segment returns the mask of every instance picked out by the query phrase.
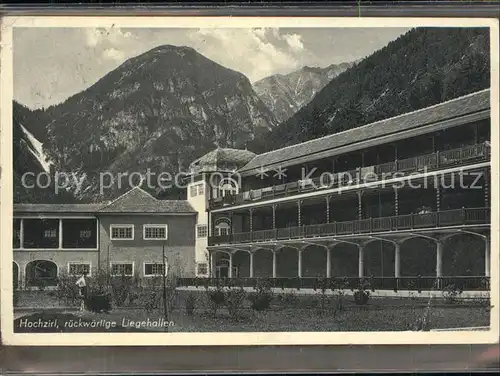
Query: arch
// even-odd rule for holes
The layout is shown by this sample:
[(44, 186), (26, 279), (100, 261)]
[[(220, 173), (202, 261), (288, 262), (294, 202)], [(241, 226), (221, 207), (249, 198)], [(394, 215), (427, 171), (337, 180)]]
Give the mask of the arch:
[(223, 197), (227, 195), (234, 195), (239, 193), (239, 185), (233, 178), (227, 177), (220, 180), (218, 187), (219, 191), (219, 197)]
[(214, 229), (215, 233), (216, 236), (227, 235), (231, 233), (231, 222), (229, 218), (225, 217), (221, 217), (216, 220), (214, 225)]
[(31, 287), (38, 286), (38, 287), (53, 286), (57, 285), (57, 281), (59, 269), (56, 263), (52, 261), (48, 260), (34, 260), (27, 263), (25, 267), (25, 278), (27, 287)]
[(20, 272), (19, 264), (15, 261), (13, 261), (13, 289), (16, 290), (19, 286), (19, 270)]

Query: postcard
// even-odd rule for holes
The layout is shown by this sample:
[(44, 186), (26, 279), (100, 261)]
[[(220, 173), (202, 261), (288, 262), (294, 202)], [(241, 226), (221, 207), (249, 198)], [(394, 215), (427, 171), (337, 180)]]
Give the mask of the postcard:
[(493, 343), (498, 340), (499, 269), (498, 172), (499, 76), (499, 23), (494, 19), (243, 17), (76, 17), (23, 16), (2, 18), (1, 35), (1, 326), (3, 342), (10, 345), (196, 345), (423, 344)]

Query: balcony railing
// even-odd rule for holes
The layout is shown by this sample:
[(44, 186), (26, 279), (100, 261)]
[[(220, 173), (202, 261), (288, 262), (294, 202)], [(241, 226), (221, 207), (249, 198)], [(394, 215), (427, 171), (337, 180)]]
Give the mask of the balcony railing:
[(255, 287), (264, 280), (269, 287), (274, 288), (311, 289), (315, 290), (354, 289), (362, 288), (373, 291), (381, 290), (424, 291), (437, 290), (476, 291), (488, 291), (490, 288), (490, 278), (483, 276), (448, 276), (444, 277), (426, 276), (413, 276), (411, 277), (367, 277), (363, 278), (355, 277), (342, 277), (320, 278), (311, 277), (301, 278), (293, 277), (285, 278), (180, 278), (177, 282), (178, 287), (197, 287), (202, 288), (219, 286), (230, 287)]
[(474, 161), (482, 161), (489, 160), (490, 150), (486, 143), (481, 143), (463, 147), (395, 161), (337, 173), (325, 173), (320, 177), (277, 185), (255, 190), (248, 191), (234, 195), (228, 195), (210, 200), (209, 205), (210, 210), (228, 206), (239, 205), (257, 201), (261, 201), (280, 197), (291, 196), (306, 192), (322, 190), (335, 187), (339, 188), (351, 185), (386, 180), (396, 173), (401, 177), (420, 171), (432, 171), (447, 167), (468, 164)]
[(462, 225), (489, 224), (490, 220), (490, 208), (463, 208), (451, 210), (418, 214), (413, 214), (348, 221), (309, 225), (297, 227), (280, 228), (249, 232), (243, 232), (209, 237), (209, 245), (228, 244), (234, 244), (241, 243), (316, 237), (355, 234), (368, 234), (392, 231), (444, 227)]

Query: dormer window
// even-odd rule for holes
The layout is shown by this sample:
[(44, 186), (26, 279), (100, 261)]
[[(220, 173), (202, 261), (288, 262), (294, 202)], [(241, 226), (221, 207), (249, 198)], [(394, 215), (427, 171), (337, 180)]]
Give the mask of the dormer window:
[(219, 187), (219, 197), (223, 197), (227, 195), (236, 195), (238, 192), (238, 184), (233, 179), (229, 178), (225, 178), (220, 182)]

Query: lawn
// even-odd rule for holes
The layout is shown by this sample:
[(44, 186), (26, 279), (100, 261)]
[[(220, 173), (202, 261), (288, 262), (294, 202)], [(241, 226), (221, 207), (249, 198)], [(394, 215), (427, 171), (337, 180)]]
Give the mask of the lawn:
[[(345, 297), (344, 310), (336, 311), (331, 300), (323, 309), (319, 309), (317, 297), (285, 294), (276, 296), (268, 310), (257, 312), (252, 310), (247, 300), (236, 315), (231, 315), (226, 307), (222, 307), (215, 313), (208, 310), (204, 291), (194, 292), (197, 299), (193, 315), (186, 314), (185, 305), (186, 296), (192, 293), (183, 292), (178, 295), (173, 309), (168, 318), (169, 322), (161, 326), (142, 325), (140, 329), (130, 323), (155, 322), (163, 319), (163, 314), (160, 309), (147, 312), (143, 307), (116, 307), (108, 314), (102, 313), (98, 314), (86, 312), (82, 318), (69, 313), (39, 313), (45, 320), (59, 318), (58, 329), (50, 328), (33, 329), (19, 328), (20, 318), (15, 320), (16, 331), (77, 332), (98, 332), (165, 331), (165, 326), (172, 332), (243, 332), (338, 331), (394, 331), (417, 330), (422, 328), (422, 322), (426, 323), (425, 330), (455, 327), (489, 326), (491, 308), (483, 302), (471, 301), (460, 301), (452, 303), (439, 299), (405, 298), (373, 298), (365, 305), (356, 305), (351, 297)], [(64, 326), (64, 322), (79, 320), (95, 323), (93, 328), (79, 326), (73, 327)], [(104, 321), (115, 322), (115, 326), (111, 328), (102, 327)], [(36, 315), (29, 315), (31, 321), (39, 319)]]

